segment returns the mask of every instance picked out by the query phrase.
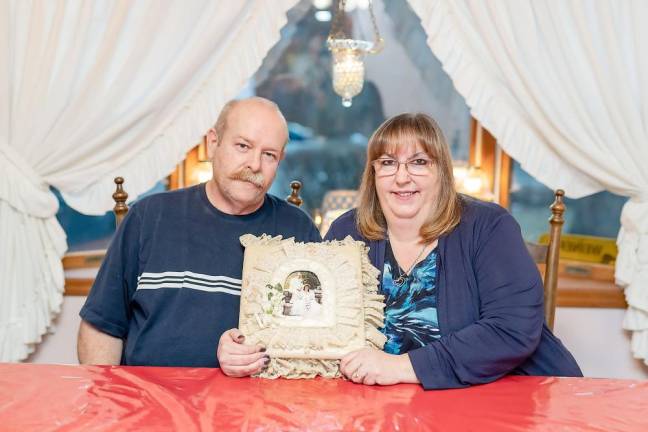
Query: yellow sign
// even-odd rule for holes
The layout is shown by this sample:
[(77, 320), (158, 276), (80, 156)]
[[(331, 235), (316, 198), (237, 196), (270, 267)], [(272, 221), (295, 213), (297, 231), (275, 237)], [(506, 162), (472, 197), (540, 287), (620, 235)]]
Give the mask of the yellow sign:
[[(588, 262), (606, 264), (614, 264), (617, 254), (617, 248), (615, 239), (581, 235), (567, 234), (563, 234), (561, 238), (560, 251), (560, 258), (571, 260)], [(548, 244), (549, 234), (542, 234), (539, 239), (539, 243), (544, 245)]]

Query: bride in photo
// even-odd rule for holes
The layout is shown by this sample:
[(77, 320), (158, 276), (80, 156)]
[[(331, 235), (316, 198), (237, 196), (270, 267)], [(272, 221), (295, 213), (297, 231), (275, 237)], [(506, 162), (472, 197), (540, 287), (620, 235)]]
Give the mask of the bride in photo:
[(316, 318), (321, 312), (322, 306), (320, 303), (322, 299), (317, 299), (315, 291), (320, 285), (316, 275), (310, 272), (293, 272), (288, 276), (286, 286), (287, 290), (292, 294), (290, 297), (290, 311), (287, 315), (294, 316), (300, 316), (306, 318)]

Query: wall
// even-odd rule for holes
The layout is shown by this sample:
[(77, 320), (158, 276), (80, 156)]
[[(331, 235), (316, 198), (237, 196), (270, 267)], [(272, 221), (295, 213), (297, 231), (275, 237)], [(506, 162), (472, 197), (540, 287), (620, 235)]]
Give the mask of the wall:
[(85, 301), (86, 297), (80, 296), (65, 296), (61, 313), (54, 322), (55, 330), (53, 334), (44, 335), (43, 341), (37, 348), (35, 352), (28, 358), (27, 362), (40, 363), (78, 364), (76, 349), (77, 334), (80, 318), (78, 314)]
[(621, 309), (586, 308), (557, 308), (554, 327), (555, 333), (563, 342), (572, 353), (581, 367), (585, 376), (592, 377), (602, 377), (648, 379), (648, 367), (640, 361), (633, 358), (630, 352), (630, 334), (621, 328), (625, 310)]
[[(621, 329), (624, 311), (619, 309), (565, 308), (558, 308), (556, 315), (555, 333), (574, 355), (586, 376), (641, 379), (648, 379), (648, 367), (638, 360), (633, 359), (629, 351), (630, 339), (628, 332)], [(27, 361), (36, 363), (59, 363), (76, 364), (76, 338), (79, 321), (78, 313), (86, 297), (65, 296), (62, 313), (56, 321), (57, 331), (53, 334), (47, 336), (37, 350)]]

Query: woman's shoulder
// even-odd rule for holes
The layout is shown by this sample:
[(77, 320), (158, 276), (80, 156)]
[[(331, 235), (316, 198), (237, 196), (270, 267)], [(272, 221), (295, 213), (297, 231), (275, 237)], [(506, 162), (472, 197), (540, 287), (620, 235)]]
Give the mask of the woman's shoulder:
[(332, 223), (325, 237), (325, 240), (341, 240), (350, 235), (355, 239), (360, 239), (361, 236), (357, 228), (356, 221), (356, 209), (351, 209), (340, 216)]
[(491, 202), (484, 201), (465, 195), (459, 195), (462, 202), (462, 222), (476, 223), (494, 221), (502, 217), (510, 216), (509, 212), (504, 208), (498, 204)]
[(491, 232), (498, 226), (505, 226), (511, 228), (519, 226), (508, 210), (495, 203), (479, 200), (465, 195), (461, 195), (462, 205), (462, 210), (461, 219), (457, 231), (468, 233), (473, 236), (483, 233), (485, 234)]
[(332, 225), (335, 224), (351, 225), (355, 226), (356, 217), (357, 213), (357, 210), (358, 209), (354, 208), (347, 211), (341, 215), (337, 218), (335, 220)]

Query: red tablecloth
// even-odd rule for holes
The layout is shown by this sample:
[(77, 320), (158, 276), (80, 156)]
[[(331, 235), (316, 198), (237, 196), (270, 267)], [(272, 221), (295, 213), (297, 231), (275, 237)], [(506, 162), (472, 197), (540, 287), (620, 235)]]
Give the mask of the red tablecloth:
[(273, 380), (228, 378), (217, 369), (130, 367), (94, 367), (20, 364), (0, 364), (0, 431), (35, 431), (58, 430), (105, 431), (128, 430), (146, 431), (301, 430), (343, 430), (398, 431), (419, 430), (456, 431), (460, 430), (501, 431), (557, 430), (648, 431), (648, 381), (525, 377), (507, 377), (491, 384), (456, 390), (424, 391), (417, 385), (403, 385), (384, 387), (358, 385), (342, 380)]

